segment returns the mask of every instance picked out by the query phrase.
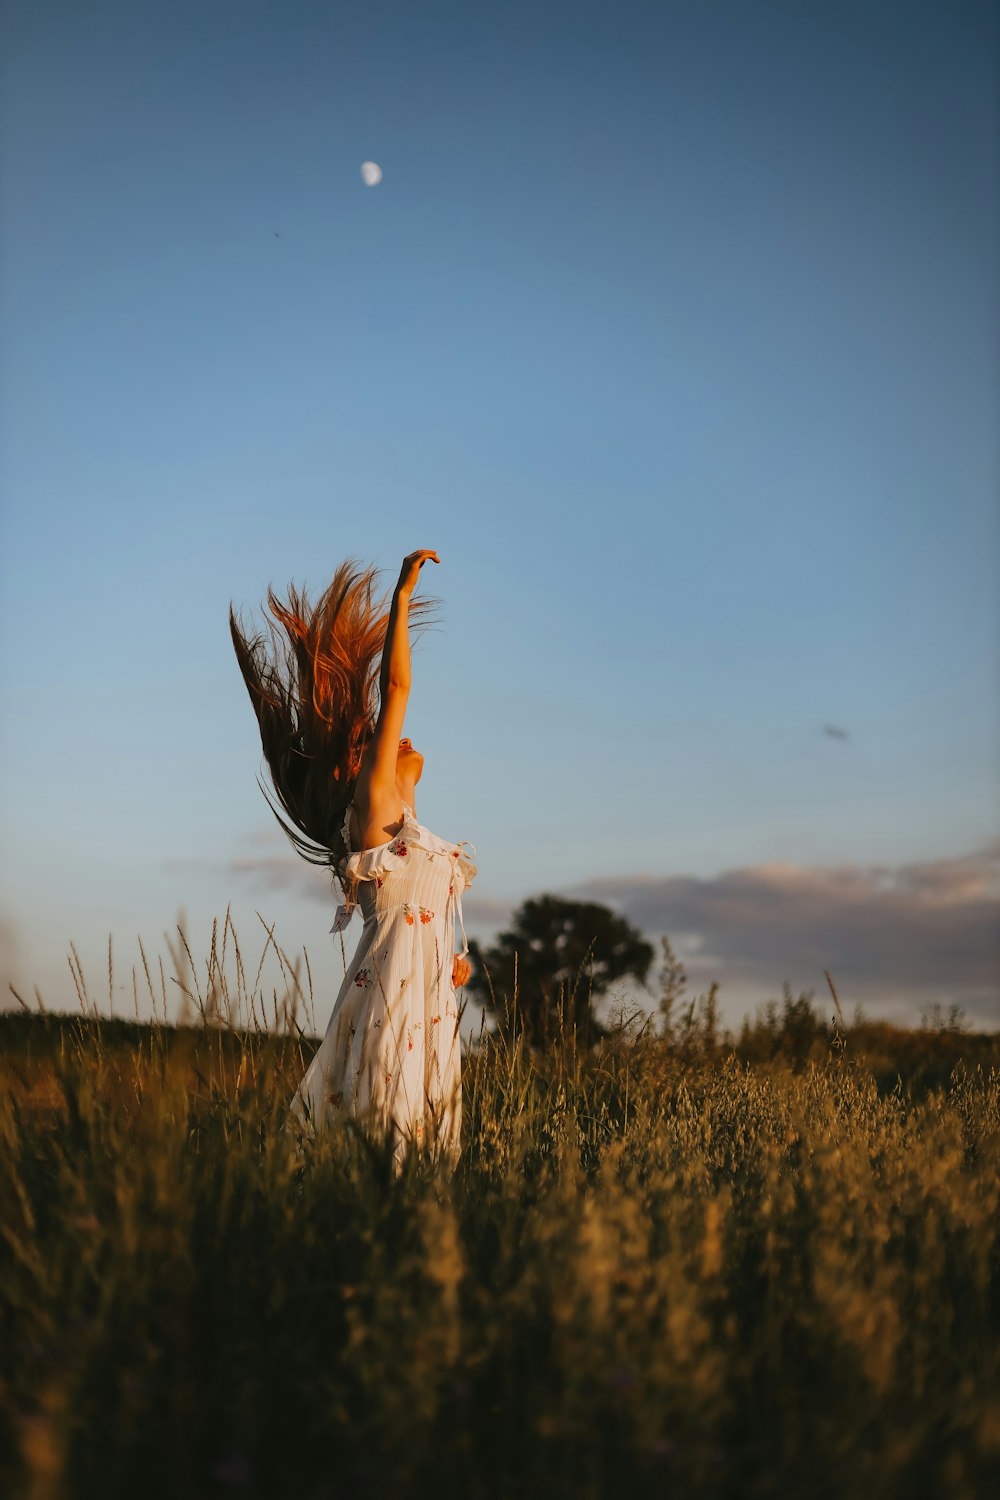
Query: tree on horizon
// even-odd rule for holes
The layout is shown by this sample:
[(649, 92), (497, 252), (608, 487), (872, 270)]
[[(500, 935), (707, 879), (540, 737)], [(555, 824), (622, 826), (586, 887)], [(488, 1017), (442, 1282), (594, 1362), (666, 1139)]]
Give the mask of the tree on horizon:
[(485, 949), (473, 939), (468, 945), (475, 970), (466, 987), (496, 1020), (499, 1031), (510, 1038), (522, 1032), (531, 1044), (542, 1045), (575, 1028), (578, 1040), (588, 1046), (608, 1031), (596, 1018), (594, 1003), (617, 980), (630, 975), (644, 985), (654, 956), (654, 948), (631, 923), (602, 904), (544, 894), (527, 900), (516, 910), (510, 927)]

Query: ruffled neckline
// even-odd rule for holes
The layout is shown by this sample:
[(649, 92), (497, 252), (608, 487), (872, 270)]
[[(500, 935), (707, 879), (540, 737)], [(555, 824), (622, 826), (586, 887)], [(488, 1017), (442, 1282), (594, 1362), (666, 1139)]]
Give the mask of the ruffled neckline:
[(442, 839), (417, 819), (412, 808), (404, 802), (404, 814), (402, 826), (396, 834), (380, 844), (351, 852), (350, 819), (353, 803), (353, 798), (345, 812), (343, 827), (344, 850), (348, 850), (344, 871), (364, 880), (386, 869), (399, 868), (405, 863), (410, 846), (416, 846), (429, 852), (455, 858), (464, 878), (465, 885), (470, 884), (478, 870), (464, 850), (467, 840), (456, 843)]
[[(383, 877), (390, 872), (405, 866), (413, 849), (423, 850), (430, 858), (441, 856), (449, 860), (458, 915), (461, 921), (461, 892), (469, 886), (477, 873), (477, 867), (464, 849), (467, 844), (475, 854), (475, 846), (464, 840), (456, 844), (443, 840), (416, 819), (413, 809), (404, 803), (404, 817), (402, 826), (397, 834), (381, 844), (350, 853), (350, 816), (353, 806), (353, 799), (346, 809), (343, 827), (343, 841), (347, 855), (342, 876), (337, 880), (345, 897), (338, 906), (331, 932), (342, 932), (349, 922), (358, 902), (348, 896), (347, 876), (360, 881), (376, 880), (380, 884)], [(467, 938), (461, 954), (469, 952)]]

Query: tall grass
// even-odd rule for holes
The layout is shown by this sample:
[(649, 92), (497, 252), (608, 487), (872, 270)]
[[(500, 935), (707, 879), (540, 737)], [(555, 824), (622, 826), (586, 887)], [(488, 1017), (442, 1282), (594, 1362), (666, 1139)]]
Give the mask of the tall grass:
[(287, 986), (267, 1017), (239, 959), (236, 996), (220, 980), (190, 990), (196, 1026), (101, 1019), (83, 985), (80, 1017), (21, 1013), (0, 1019), (0, 1492), (13, 1496), (212, 1496), (459, 1495), (982, 1496), (1000, 1476), (1000, 1072), (958, 1062), (942, 1088), (879, 1087), (850, 1028), (822, 1057), (745, 1059), (723, 1048), (687, 1055), (629, 1024), (588, 1053), (569, 1035), (543, 1054), (484, 1035), (465, 1057), (463, 1153), (455, 1173), (415, 1155), (394, 1175), (389, 1145), (350, 1131), (299, 1153), (282, 1129), (285, 1109), (315, 1044), (296, 1020), (312, 1001), (282, 953)]

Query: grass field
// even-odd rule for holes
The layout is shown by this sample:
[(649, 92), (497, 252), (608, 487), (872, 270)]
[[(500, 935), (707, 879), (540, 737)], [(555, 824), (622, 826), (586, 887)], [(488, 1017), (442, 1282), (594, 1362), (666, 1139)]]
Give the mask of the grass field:
[(463, 1154), (455, 1175), (418, 1158), (396, 1179), (386, 1150), (355, 1134), (323, 1140), (302, 1160), (282, 1133), (285, 1106), (318, 1039), (220, 1021), (216, 1011), (189, 1028), (26, 1012), (0, 1016), (0, 1493), (10, 1497), (349, 1496), (830, 1496), (983, 1497), (1000, 1482), (1000, 1038), (858, 1026), (789, 1046), (780, 1026), (745, 1028), (740, 1044), (677, 1047), (628, 1025), (587, 1054), (565, 1040), (539, 1056), (485, 1038), (465, 1057)]

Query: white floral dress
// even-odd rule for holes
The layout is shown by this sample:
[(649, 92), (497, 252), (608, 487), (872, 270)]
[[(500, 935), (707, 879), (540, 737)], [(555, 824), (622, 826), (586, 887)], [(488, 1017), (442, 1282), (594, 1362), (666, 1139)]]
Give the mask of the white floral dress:
[[(347, 1116), (391, 1130), (397, 1170), (410, 1140), (457, 1161), (461, 1148), (461, 1065), (457, 999), (453, 983), (454, 934), (456, 913), (468, 953), (460, 897), (478, 872), (463, 846), (440, 838), (416, 820), (413, 810), (404, 802), (404, 821), (398, 835), (382, 844), (350, 853), (350, 805), (344, 819), (345, 873), (359, 877), (357, 904), (365, 920), (358, 948), (348, 968), (323, 1039), (291, 1102), (289, 1117), (308, 1127), (330, 1126)], [(331, 932), (340, 933), (348, 924), (355, 908), (341, 901)]]

